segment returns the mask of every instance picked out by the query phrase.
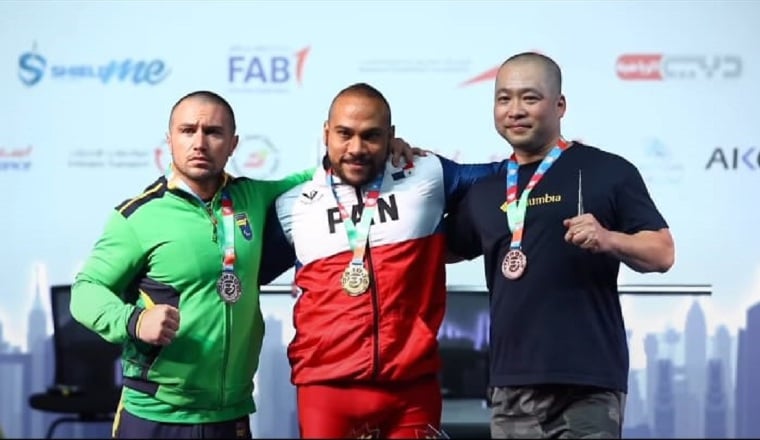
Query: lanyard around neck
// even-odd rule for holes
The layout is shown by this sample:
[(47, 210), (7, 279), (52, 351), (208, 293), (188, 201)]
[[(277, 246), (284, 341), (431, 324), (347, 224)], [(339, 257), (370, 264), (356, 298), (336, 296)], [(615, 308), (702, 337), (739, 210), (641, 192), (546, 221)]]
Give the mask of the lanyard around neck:
[(510, 249), (520, 249), (521, 243), (524, 232), (524, 222), (528, 204), (528, 199), (532, 190), (540, 181), (548, 170), (560, 156), (565, 149), (571, 144), (561, 138), (552, 149), (543, 159), (529, 181), (518, 200), (517, 196), (518, 176), (519, 167), (514, 153), (509, 157), (506, 181), (506, 212), (509, 229), (512, 233), (512, 240), (510, 244)]
[(226, 186), (229, 177), (225, 176), (221, 191), (220, 190), (207, 205), (174, 171), (173, 168), (170, 168), (167, 178), (169, 188), (177, 188), (187, 193), (197, 200), (206, 211), (211, 221), (214, 228), (214, 237), (216, 237), (216, 233), (218, 222), (213, 209), (217, 197), (221, 197), (221, 206), (222, 216), (221, 227), (222, 239), (220, 245), (222, 253), (222, 267), (223, 271), (233, 272), (236, 259), (234, 240), (234, 210), (233, 203)]
[(359, 264), (363, 262), (364, 254), (372, 219), (377, 206), (383, 179), (383, 173), (380, 173), (376, 179), (369, 185), (367, 193), (364, 200), (364, 205), (360, 215), (361, 218), (358, 224), (354, 224), (348, 211), (344, 205), (340, 202), (335, 186), (332, 170), (328, 170), (326, 178), (327, 184), (331, 189), (338, 207), (342, 222), (345, 228), (350, 248), (353, 252), (352, 263)]

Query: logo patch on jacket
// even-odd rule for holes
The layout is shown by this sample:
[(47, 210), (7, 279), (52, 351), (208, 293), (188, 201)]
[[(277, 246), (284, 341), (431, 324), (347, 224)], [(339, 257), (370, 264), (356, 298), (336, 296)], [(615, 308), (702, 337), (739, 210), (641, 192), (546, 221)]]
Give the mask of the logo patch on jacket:
[(309, 190), (301, 193), (300, 202), (304, 204), (309, 204), (318, 200), (322, 197), (322, 193), (316, 190)]
[(413, 162), (409, 162), (401, 169), (391, 174), (392, 179), (395, 181), (409, 177), (412, 173), (414, 166)]
[(250, 241), (253, 235), (250, 223), (247, 214), (244, 212), (235, 213), (235, 221), (236, 225), (240, 228), (241, 233), (246, 240)]

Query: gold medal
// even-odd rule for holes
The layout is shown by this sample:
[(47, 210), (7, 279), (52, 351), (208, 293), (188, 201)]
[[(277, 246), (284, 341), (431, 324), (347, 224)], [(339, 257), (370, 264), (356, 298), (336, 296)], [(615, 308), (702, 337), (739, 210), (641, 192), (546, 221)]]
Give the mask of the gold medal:
[(511, 249), (506, 254), (502, 263), (501, 267), (503, 275), (508, 279), (514, 280), (521, 277), (527, 265), (527, 257), (520, 249)]
[(369, 273), (363, 264), (350, 264), (344, 271), (341, 280), (341, 285), (348, 295), (353, 296), (357, 296), (365, 293), (369, 286), (370, 282), (370, 278)]

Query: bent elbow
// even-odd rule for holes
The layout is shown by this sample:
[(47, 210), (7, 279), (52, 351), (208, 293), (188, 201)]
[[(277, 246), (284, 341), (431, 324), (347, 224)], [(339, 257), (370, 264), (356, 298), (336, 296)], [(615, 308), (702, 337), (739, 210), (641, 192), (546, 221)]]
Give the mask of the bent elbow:
[(660, 260), (656, 271), (660, 273), (665, 273), (671, 269), (675, 262), (675, 255), (674, 246), (672, 240), (671, 240), (667, 247), (662, 251)]
[(671, 269), (674, 264), (674, 257), (671, 255), (662, 260), (659, 265), (656, 269), (657, 272), (661, 273), (665, 273)]

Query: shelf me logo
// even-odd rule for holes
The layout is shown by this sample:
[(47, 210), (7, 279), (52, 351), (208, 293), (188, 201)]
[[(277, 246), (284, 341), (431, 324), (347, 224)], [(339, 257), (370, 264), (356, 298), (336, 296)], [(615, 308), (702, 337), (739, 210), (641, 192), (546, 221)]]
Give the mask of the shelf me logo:
[(308, 46), (301, 49), (294, 49), (270, 46), (258, 46), (252, 47), (238, 46), (232, 48), (228, 57), (227, 74), (228, 81), (233, 91), (256, 92), (288, 92), (302, 84), (305, 65), (310, 50)]
[(130, 83), (134, 85), (155, 85), (165, 80), (171, 71), (162, 59), (145, 60), (129, 58), (120, 59), (102, 60), (98, 63), (50, 63), (46, 57), (37, 52), (35, 43), (31, 51), (25, 52), (20, 55), (18, 61), (18, 78), (25, 86), (30, 87), (37, 85), (46, 77), (52, 80), (95, 80), (103, 84), (116, 83)]

